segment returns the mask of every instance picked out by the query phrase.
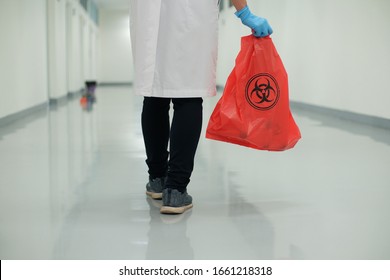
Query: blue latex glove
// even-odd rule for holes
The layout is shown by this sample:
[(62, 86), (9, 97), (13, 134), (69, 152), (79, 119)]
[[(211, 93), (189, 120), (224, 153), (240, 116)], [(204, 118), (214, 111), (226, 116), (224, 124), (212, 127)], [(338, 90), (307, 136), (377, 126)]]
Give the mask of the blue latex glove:
[(253, 31), (253, 35), (257, 37), (265, 37), (272, 34), (274, 32), (273, 31), (267, 20), (263, 18), (253, 15), (250, 10), (248, 6), (247, 6), (234, 14), (241, 19), (242, 23), (247, 26), (251, 28)]

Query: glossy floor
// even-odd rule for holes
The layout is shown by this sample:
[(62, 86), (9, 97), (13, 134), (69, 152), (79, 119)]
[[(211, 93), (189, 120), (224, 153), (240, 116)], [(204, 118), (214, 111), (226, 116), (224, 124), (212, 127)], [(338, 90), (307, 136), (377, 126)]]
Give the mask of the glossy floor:
[[(375, 128), (295, 110), (294, 115), (302, 131), (303, 139), (293, 150), (281, 153), (264, 152), (204, 139), (203, 133), (196, 160), (196, 167), (189, 189), (194, 198), (194, 208), (182, 216), (165, 216), (159, 214), (159, 202), (149, 200), (145, 195), (146, 171), (143, 142), (140, 127), (140, 114), (142, 98), (133, 96), (130, 88), (124, 87), (98, 88), (97, 101), (92, 111), (82, 111), (78, 98), (0, 129), (0, 259), (390, 259), (390, 131)], [(218, 98), (205, 99), (205, 123)]]

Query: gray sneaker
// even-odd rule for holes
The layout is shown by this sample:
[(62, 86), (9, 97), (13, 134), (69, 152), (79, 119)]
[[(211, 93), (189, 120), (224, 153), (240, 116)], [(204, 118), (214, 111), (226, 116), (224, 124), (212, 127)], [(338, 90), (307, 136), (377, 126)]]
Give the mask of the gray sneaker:
[(171, 189), (169, 188), (163, 190), (163, 205), (161, 208), (160, 213), (165, 214), (181, 214), (185, 212), (187, 210), (193, 207), (192, 201), (192, 197), (186, 192), (183, 193), (175, 189)]
[(166, 177), (162, 177), (164, 178), (149, 179), (149, 181), (146, 186), (146, 194), (152, 198), (155, 199), (162, 199), (162, 192), (166, 181)]

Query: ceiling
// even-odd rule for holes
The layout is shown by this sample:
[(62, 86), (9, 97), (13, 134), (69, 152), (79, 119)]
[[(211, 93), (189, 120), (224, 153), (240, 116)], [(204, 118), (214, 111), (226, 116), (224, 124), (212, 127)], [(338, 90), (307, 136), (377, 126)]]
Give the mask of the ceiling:
[(128, 9), (130, 0), (93, 0), (98, 6), (101, 9)]

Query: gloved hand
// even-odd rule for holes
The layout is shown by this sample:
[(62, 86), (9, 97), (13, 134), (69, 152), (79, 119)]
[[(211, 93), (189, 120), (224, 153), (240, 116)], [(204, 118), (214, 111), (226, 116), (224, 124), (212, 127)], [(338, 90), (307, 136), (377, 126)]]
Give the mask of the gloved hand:
[(247, 26), (251, 28), (253, 31), (253, 35), (257, 37), (264, 37), (272, 34), (274, 32), (273, 31), (267, 20), (263, 18), (253, 15), (250, 10), (248, 6), (247, 6), (234, 14), (241, 19), (242, 23)]

